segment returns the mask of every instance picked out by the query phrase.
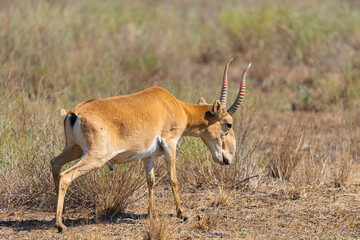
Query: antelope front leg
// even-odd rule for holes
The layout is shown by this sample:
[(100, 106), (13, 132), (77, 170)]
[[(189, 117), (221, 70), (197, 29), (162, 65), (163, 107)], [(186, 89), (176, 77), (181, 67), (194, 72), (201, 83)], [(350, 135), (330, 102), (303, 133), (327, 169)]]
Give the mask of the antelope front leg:
[(176, 160), (176, 144), (172, 145), (168, 145), (164, 142), (161, 143), (161, 144), (165, 154), (165, 158), (168, 174), (169, 172), (170, 182), (171, 186), (176, 206), (177, 216), (179, 218), (183, 218), (181, 219), (187, 220), (188, 218), (184, 213), (183, 209), (182, 209), (180, 200), (178, 192), (177, 181), (176, 172), (176, 168), (175, 164)]
[(154, 166), (153, 157), (143, 158), (143, 162), (145, 169), (149, 195), (149, 202), (148, 215), (149, 217), (153, 217), (155, 212), (154, 203), (154, 188), (155, 182), (154, 169), (153, 164)]

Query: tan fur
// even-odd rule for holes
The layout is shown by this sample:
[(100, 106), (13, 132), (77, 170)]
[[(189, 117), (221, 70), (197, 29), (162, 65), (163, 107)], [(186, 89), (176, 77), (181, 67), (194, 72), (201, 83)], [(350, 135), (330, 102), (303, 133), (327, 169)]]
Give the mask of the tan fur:
[[(66, 139), (66, 146), (63, 153), (51, 160), (52, 170), (56, 190), (58, 197), (55, 226), (61, 231), (65, 228), (62, 219), (65, 193), (70, 183), (75, 179), (99, 168), (109, 161), (114, 164), (132, 161), (142, 158), (145, 167), (149, 191), (149, 214), (154, 214), (154, 197), (153, 190), (155, 182), (153, 164), (153, 158), (164, 154), (174, 197), (178, 217), (186, 218), (182, 209), (178, 193), (175, 164), (176, 152), (176, 145), (181, 136), (189, 136), (200, 137), (209, 148), (215, 161), (221, 164), (230, 164), (235, 154), (236, 146), (234, 132), (227, 124), (232, 124), (232, 117), (222, 106), (218, 100), (211, 106), (202, 99), (201, 104), (188, 104), (177, 99), (162, 87), (153, 87), (134, 94), (103, 99), (89, 100), (78, 105), (74, 109), (61, 112), (66, 114), (64, 124)], [(76, 159), (82, 156), (82, 160), (72, 167), (60, 173), (61, 167), (66, 163)], [(76, 120), (71, 127), (72, 114), (76, 114)]]

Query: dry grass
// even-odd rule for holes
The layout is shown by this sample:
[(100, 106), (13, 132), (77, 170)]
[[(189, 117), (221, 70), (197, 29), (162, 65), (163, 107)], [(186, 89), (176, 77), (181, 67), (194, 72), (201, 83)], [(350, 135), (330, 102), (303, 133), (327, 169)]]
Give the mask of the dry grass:
[(221, 216), (219, 216), (219, 211), (216, 210), (218, 209), (210, 209), (206, 210), (203, 216), (198, 215), (197, 220), (198, 220), (197, 227), (198, 229), (203, 230), (208, 230), (213, 229), (217, 227), (219, 223), (219, 218), (220, 220)]
[(120, 215), (130, 205), (139, 200), (139, 194), (135, 195), (134, 193), (144, 186), (145, 180), (142, 165), (131, 163), (129, 165), (118, 167), (112, 172), (105, 168), (98, 172), (82, 179), (78, 179), (68, 193), (71, 200), (81, 206), (85, 205), (94, 209), (97, 216), (99, 217)]
[(308, 132), (311, 131), (310, 120), (307, 116), (299, 118), (299, 116), (293, 116), (289, 115), (280, 120), (283, 123), (280, 125), (276, 125), (274, 130), (270, 136), (268, 141), (263, 148), (266, 149), (268, 161), (268, 166), (271, 176), (282, 179), (288, 180), (303, 156), (303, 152), (308, 150), (307, 139)]
[(143, 226), (142, 237), (143, 240), (159, 240), (174, 239), (175, 237), (170, 228), (169, 227), (169, 222), (165, 216), (166, 215), (157, 215), (146, 220)]
[[(225, 63), (230, 57), (237, 57), (229, 71), (229, 103), (235, 97), (242, 68), (250, 61), (254, 64), (249, 74), (246, 99), (233, 119), (237, 140), (236, 161), (230, 166), (220, 166), (213, 162), (209, 152), (199, 139), (183, 138), (178, 145), (177, 170), (184, 208), (194, 215), (188, 223), (178, 223), (175, 219), (166, 220), (165, 229), (162, 220), (145, 230), (156, 236), (163, 236), (164, 232), (173, 232), (189, 238), (221, 237), (226, 238), (314, 238), (319, 236), (332, 239), (336, 237), (359, 236), (359, 211), (350, 206), (358, 201), (360, 142), (360, 4), (356, 1), (282, 1), (278, 0), (237, 2), (232, 0), (218, 1), (124, 1), (107, 0), (75, 1), (0, 1), (0, 106), (0, 208), (10, 212), (26, 207), (39, 210), (53, 211), (56, 200), (51, 176), (49, 160), (60, 152), (64, 144), (62, 122), (59, 112), (61, 108), (71, 108), (83, 100), (132, 93), (154, 85), (163, 86), (181, 100), (194, 103), (203, 95), (209, 103), (219, 96), (222, 71)], [(89, 209), (89, 216), (116, 216), (122, 212), (146, 212), (147, 199), (141, 163), (119, 166), (113, 174), (106, 167), (77, 181), (70, 186), (67, 199), (67, 209), (76, 211), (79, 206)], [(157, 189), (163, 189), (167, 186), (164, 167), (160, 158), (157, 162)], [(344, 223), (343, 227), (335, 227), (336, 219)], [(97, 228), (102, 238), (109, 236)], [(103, 226), (117, 233), (120, 229)], [(350, 210), (346, 208), (345, 200), (349, 201)], [(205, 197), (193, 199), (198, 193)], [(320, 230), (316, 232), (312, 227), (317, 225)], [(137, 228), (139, 219), (133, 219)], [(223, 217), (216, 219), (215, 212)], [(187, 236), (183, 231), (191, 231)]]
[(228, 206), (228, 203), (231, 197), (234, 193), (229, 191), (230, 190), (225, 189), (223, 186), (219, 186), (215, 194), (211, 199), (210, 207)]

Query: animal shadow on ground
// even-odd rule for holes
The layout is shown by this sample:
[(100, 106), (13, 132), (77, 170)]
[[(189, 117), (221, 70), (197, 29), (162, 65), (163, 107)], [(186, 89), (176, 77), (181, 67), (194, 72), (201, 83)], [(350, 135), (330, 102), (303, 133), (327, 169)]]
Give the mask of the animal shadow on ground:
[[(148, 217), (148, 214), (141, 214), (125, 213), (112, 217), (107, 216), (105, 217), (97, 218), (95, 217), (89, 218), (67, 219), (64, 224), (69, 227), (75, 227), (83, 225), (89, 225), (103, 223), (101, 224), (119, 223), (123, 223), (134, 224), (134, 220), (143, 219)], [(20, 220), (0, 221), (0, 227), (7, 227), (12, 229), (15, 231), (25, 231), (40, 230), (49, 229), (53, 227), (55, 222), (55, 219), (49, 221), (45, 220), (29, 219), (31, 220)]]

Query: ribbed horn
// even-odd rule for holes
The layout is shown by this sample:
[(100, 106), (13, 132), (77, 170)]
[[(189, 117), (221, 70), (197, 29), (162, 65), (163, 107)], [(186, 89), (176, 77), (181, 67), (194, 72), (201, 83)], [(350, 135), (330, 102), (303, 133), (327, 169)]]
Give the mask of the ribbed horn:
[(226, 108), (227, 98), (228, 83), (227, 78), (227, 74), (228, 68), (231, 62), (232, 60), (233, 62), (233, 58), (231, 58), (227, 63), (225, 67), (224, 73), (223, 75), (223, 79), (221, 92), (220, 101), (223, 107)]
[(251, 62), (246, 69), (243, 72), (241, 79), (239, 92), (237, 97), (232, 106), (228, 109), (228, 113), (231, 115), (233, 115), (236, 111), (240, 105), (243, 100), (245, 95), (246, 85), (246, 74), (248, 69), (250, 68), (251, 64)]

